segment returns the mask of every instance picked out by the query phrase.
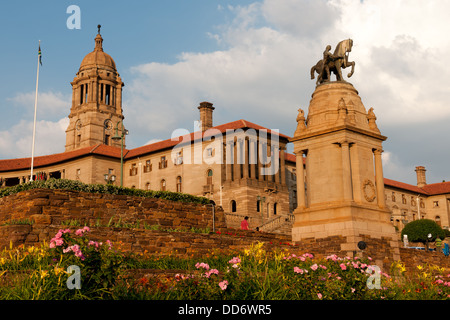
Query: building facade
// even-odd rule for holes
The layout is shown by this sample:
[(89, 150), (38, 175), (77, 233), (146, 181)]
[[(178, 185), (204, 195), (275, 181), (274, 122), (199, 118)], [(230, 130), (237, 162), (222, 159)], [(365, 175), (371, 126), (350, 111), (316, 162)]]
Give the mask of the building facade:
[[(306, 157), (298, 157), (285, 151), (290, 140), (289, 136), (242, 119), (214, 126), (213, 104), (206, 101), (199, 103), (199, 130), (190, 134), (131, 149), (126, 148), (126, 134), (122, 104), (122, 92), (124, 85), (112, 57), (103, 51), (103, 39), (99, 32), (94, 40), (94, 50), (85, 56), (72, 82), (72, 99), (66, 136), (65, 153), (34, 157), (34, 179), (58, 178), (76, 180), (86, 183), (108, 183), (133, 188), (179, 192), (208, 197), (214, 204), (222, 206), (227, 214), (227, 222), (230, 227), (239, 227), (243, 217), (249, 216), (250, 228), (265, 231), (290, 233), (294, 218), (293, 213), (297, 206), (316, 199), (321, 194), (308, 189), (308, 181), (312, 179), (306, 163)], [(384, 178), (385, 206), (391, 213), (391, 221), (399, 232), (408, 221), (426, 217), (434, 220), (446, 229), (449, 225), (450, 205), (450, 182), (426, 185), (425, 168), (417, 167), (418, 185), (414, 186)], [(0, 160), (0, 186), (6, 187), (30, 181), (31, 158)], [(342, 113), (354, 105), (342, 105), (336, 109), (336, 120), (352, 122), (360, 116), (357, 112), (344, 119)], [(357, 164), (363, 177), (375, 163), (361, 163)], [(304, 184), (300, 199), (297, 190), (297, 174), (302, 174)], [(351, 151), (366, 157), (363, 140), (360, 147), (352, 147)], [(317, 190), (326, 190), (329, 183), (325, 174), (322, 178), (323, 186)], [(368, 122), (369, 130), (377, 131), (372, 117)], [(327, 156), (326, 152), (317, 158), (319, 168), (321, 159)], [(355, 195), (363, 200), (364, 193)], [(349, 148), (344, 142), (339, 148)], [(318, 170), (314, 175), (320, 175), (322, 171)], [(353, 181), (359, 185), (365, 181)]]
[[(78, 180), (85, 183), (110, 183), (132, 188), (179, 192), (208, 197), (214, 204), (222, 206), (227, 213), (227, 222), (230, 227), (239, 227), (243, 218), (248, 215), (250, 227), (268, 231), (288, 231), (293, 219), (292, 211), (293, 185), (295, 163), (290, 155), (285, 152), (289, 137), (245, 120), (239, 120), (217, 126), (213, 125), (213, 103), (201, 102), (198, 108), (200, 123), (198, 132), (128, 150), (125, 142), (127, 131), (123, 126), (122, 91), (124, 86), (113, 59), (103, 51), (103, 39), (99, 32), (96, 37), (94, 50), (85, 56), (72, 83), (72, 103), (69, 115), (70, 122), (66, 131), (65, 153), (34, 157), (33, 180), (55, 178)], [(4, 187), (28, 182), (31, 178), (31, 158), (0, 160), (0, 185)]]

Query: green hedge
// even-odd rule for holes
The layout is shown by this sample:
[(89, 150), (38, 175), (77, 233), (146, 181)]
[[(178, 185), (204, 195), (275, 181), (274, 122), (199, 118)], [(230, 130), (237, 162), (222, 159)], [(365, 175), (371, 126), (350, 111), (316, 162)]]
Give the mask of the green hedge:
[(78, 181), (63, 179), (54, 179), (52, 178), (45, 181), (36, 181), (25, 183), (11, 187), (0, 189), (0, 198), (23, 191), (34, 189), (58, 189), (94, 193), (135, 196), (150, 198), (157, 198), (181, 202), (186, 202), (204, 204), (209, 204), (210, 200), (204, 197), (199, 197), (187, 194), (167, 191), (159, 191), (135, 189), (111, 185), (99, 184), (86, 184)]

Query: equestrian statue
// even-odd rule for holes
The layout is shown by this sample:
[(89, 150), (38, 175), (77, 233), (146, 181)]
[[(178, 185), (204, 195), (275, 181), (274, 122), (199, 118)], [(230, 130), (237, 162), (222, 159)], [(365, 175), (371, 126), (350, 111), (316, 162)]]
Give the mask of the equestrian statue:
[(355, 62), (349, 61), (348, 56), (351, 51), (353, 44), (353, 39), (348, 39), (342, 41), (338, 43), (333, 54), (330, 51), (332, 47), (328, 44), (323, 54), (323, 59), (319, 60), (316, 65), (311, 68), (311, 79), (315, 79), (315, 72), (319, 73), (318, 74), (316, 85), (321, 84), (325, 82), (329, 82), (331, 79), (331, 72), (335, 74), (337, 81), (344, 81), (342, 75), (341, 68), (352, 67), (351, 72), (346, 76), (351, 77), (354, 72)]

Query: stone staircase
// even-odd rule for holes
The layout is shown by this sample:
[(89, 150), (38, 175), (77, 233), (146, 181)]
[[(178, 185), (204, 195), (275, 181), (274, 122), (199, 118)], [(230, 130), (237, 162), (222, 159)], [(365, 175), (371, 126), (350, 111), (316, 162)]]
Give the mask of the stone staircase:
[[(261, 220), (250, 216), (248, 221), (252, 230), (258, 225), (259, 231), (270, 233), (273, 233), (291, 235), (292, 226), (294, 222), (295, 216), (291, 214), (286, 215), (279, 215), (261, 224)], [(236, 213), (225, 213), (226, 224), (228, 228), (234, 228), (239, 229), (241, 221), (244, 219), (245, 215), (240, 214)]]
[(295, 220), (295, 216), (291, 214), (286, 215), (288, 216), (279, 216), (272, 219), (264, 223), (260, 226), (259, 227), (259, 231), (268, 232), (270, 233), (291, 234), (292, 226)]

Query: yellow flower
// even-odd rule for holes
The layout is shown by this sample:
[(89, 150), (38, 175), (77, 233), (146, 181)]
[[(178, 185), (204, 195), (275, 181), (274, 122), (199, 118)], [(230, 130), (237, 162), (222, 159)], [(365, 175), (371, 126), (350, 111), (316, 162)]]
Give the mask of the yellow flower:
[(48, 276), (48, 271), (44, 270), (41, 270), (40, 273), (41, 279), (42, 279)]
[(61, 273), (64, 273), (65, 272), (64, 268), (61, 268), (55, 267), (54, 270), (55, 275), (57, 276)]
[(423, 268), (423, 266), (419, 265), (417, 265), (417, 269), (419, 270), (422, 270)]

